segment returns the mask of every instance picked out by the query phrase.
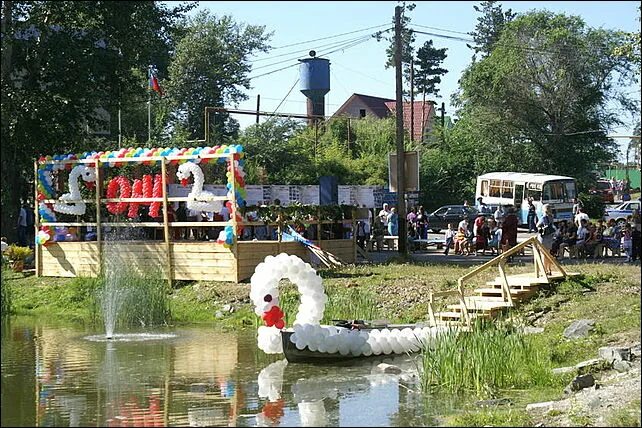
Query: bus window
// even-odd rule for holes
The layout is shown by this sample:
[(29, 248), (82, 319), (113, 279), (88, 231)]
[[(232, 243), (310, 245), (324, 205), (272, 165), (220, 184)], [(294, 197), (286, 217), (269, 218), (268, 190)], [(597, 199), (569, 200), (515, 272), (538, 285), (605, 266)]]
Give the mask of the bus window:
[(569, 200), (573, 200), (577, 197), (576, 192), (575, 183), (571, 181), (569, 182), (565, 182), (566, 192), (567, 197)]
[(489, 196), (489, 184), (488, 180), (482, 180), (481, 183), (481, 196)]
[(544, 201), (553, 200), (564, 200), (565, 191), (565, 187), (563, 183), (559, 182), (548, 182), (543, 187), (543, 191)]
[(501, 180), (490, 180), (490, 187), (489, 196), (492, 197), (501, 197)]
[(527, 196), (528, 198), (532, 198), (533, 201), (541, 201), (541, 198), (542, 192), (537, 190), (528, 190), (527, 192)]
[(511, 181), (503, 181), (502, 188), (502, 194), (501, 192), (502, 198), (514, 199), (513, 198), (513, 182)]

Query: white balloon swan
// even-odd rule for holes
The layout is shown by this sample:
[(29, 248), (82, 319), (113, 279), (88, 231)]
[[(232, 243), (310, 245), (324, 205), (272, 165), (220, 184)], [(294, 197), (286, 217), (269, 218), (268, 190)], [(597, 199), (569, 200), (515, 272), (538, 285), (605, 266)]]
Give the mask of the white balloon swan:
[(183, 186), (187, 186), (187, 180), (191, 173), (194, 178), (194, 183), (188, 197), (189, 199), (186, 205), (188, 209), (196, 211), (215, 212), (221, 211), (223, 205), (221, 200), (213, 200), (216, 196), (212, 193), (208, 191), (203, 191), (204, 177), (202, 170), (199, 166), (192, 162), (187, 162), (180, 165), (176, 174)]
[[(288, 340), (299, 350), (303, 350), (307, 347), (312, 352), (358, 356), (401, 354), (418, 351), (439, 334), (447, 330), (447, 327), (407, 326), (403, 328), (376, 328), (352, 329), (330, 325), (320, 325), (327, 299), (322, 283), (322, 279), (310, 265), (296, 256), (282, 253), (275, 257), (269, 255), (256, 268), (251, 280), (251, 290), (250, 297), (255, 305), (255, 313), (264, 319), (266, 326), (258, 327), (258, 347), (266, 353), (271, 354), (283, 353), (282, 331), (291, 333)], [(285, 328), (284, 315), (278, 305), (279, 299), (278, 284), (282, 278), (286, 278), (296, 285), (301, 296), (301, 302), (292, 328)]]
[(75, 215), (83, 215), (86, 210), (86, 204), (82, 200), (79, 188), (79, 179), (81, 176), (83, 180), (88, 188), (93, 188), (96, 180), (96, 174), (95, 167), (91, 167), (84, 165), (77, 165), (70, 171), (68, 182), (69, 193), (64, 194), (60, 196), (53, 206), (53, 210), (60, 213)]

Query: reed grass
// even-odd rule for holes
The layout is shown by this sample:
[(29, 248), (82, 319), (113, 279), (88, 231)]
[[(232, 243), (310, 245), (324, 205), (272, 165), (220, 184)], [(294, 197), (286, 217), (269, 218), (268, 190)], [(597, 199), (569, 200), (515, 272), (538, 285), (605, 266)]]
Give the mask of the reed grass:
[(501, 390), (520, 388), (548, 386), (555, 381), (552, 375), (550, 359), (546, 351), (536, 347), (530, 337), (524, 335), (507, 324), (480, 321), (475, 323), (469, 332), (459, 332), (452, 330), (442, 335), (423, 349), (422, 354), (421, 381), (423, 391), (443, 390), (453, 393), (471, 392), (481, 396), (492, 396)]
[[(372, 291), (362, 288), (356, 287), (340, 290), (325, 290), (329, 300), (325, 304), (324, 316), (320, 323), (325, 324), (333, 324), (332, 319), (338, 319), (351, 320), (355, 319), (366, 320), (372, 320), (381, 318), (381, 310), (375, 295)], [(300, 302), (300, 296), (298, 291), (295, 286), (288, 282), (285, 284), (281, 284), (280, 289), (279, 305), (285, 314), (285, 319), (286, 325), (291, 326), (295, 320)], [(258, 325), (262, 325), (262, 322), (257, 317)]]
[(3, 262), (1, 267), (0, 290), (1, 315), (3, 318), (10, 315), (13, 309), (12, 300), (12, 293), (11, 286), (7, 280), (7, 269), (5, 263)]

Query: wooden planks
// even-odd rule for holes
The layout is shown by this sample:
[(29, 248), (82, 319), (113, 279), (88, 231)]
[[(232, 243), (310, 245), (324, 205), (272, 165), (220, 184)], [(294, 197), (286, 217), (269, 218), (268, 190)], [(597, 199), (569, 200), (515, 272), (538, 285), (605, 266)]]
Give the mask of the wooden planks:
[[(275, 256), (281, 253), (293, 254), (310, 264), (310, 253), (307, 248), (297, 242), (259, 241), (239, 241), (236, 257), (231, 249), (215, 242), (205, 241), (176, 241), (169, 244), (173, 279), (182, 280), (241, 281), (251, 277), (257, 265), (263, 261), (267, 255)], [(100, 273), (100, 248), (96, 241), (90, 242), (58, 242), (42, 248), (42, 275), (69, 277), (85, 275), (96, 276)], [(116, 242), (102, 241), (102, 249), (104, 257), (115, 257), (140, 270), (157, 267), (164, 271), (168, 263), (166, 245), (165, 241), (120, 241)], [(321, 247), (348, 263), (354, 262), (354, 244), (352, 240), (330, 240), (321, 242)]]

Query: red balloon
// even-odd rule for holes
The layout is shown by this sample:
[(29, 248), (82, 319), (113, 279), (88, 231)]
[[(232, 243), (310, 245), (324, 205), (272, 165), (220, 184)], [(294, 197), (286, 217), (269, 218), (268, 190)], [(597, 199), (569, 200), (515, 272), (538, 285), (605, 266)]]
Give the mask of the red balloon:
[(263, 313), (262, 318), (268, 327), (274, 326), (280, 329), (284, 328), (285, 324), (283, 320), (284, 315), (283, 311), (278, 307), (280, 306), (275, 305), (268, 311)]

